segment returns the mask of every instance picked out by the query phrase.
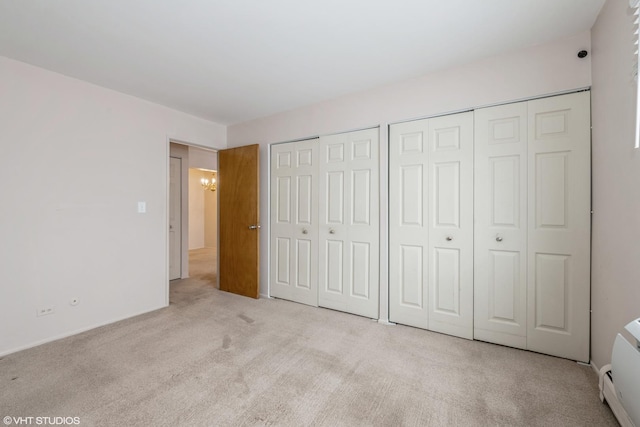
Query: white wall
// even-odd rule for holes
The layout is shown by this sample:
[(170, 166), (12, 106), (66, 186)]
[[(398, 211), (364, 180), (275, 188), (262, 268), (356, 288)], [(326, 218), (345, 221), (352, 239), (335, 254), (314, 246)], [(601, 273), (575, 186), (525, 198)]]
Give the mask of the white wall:
[(189, 241), (189, 250), (203, 248), (205, 245), (205, 192), (200, 182), (203, 172), (196, 169), (189, 169), (189, 200), (188, 207)]
[[(189, 208), (190, 228), (190, 240), (189, 249), (195, 249), (204, 247), (213, 248), (217, 247), (217, 192), (203, 191), (199, 183), (203, 173), (210, 179), (211, 173), (198, 172), (197, 179), (197, 186), (200, 192), (197, 192), (195, 185), (189, 194), (193, 191), (194, 197), (197, 197), (197, 207)], [(190, 168), (200, 168), (214, 171), (218, 170), (217, 151), (206, 150), (191, 146), (189, 149), (189, 160)], [(191, 230), (191, 224), (192, 222), (197, 229)]]
[(210, 180), (211, 173), (202, 171), (197, 169), (189, 169), (189, 206), (188, 210), (189, 226), (189, 250), (204, 248), (204, 247), (213, 248), (217, 247), (217, 192), (206, 190), (201, 186), (201, 178), (204, 176)]
[[(228, 128), (228, 147), (258, 143), (261, 147), (261, 223), (268, 224), (268, 144), (375, 126), (381, 126), (381, 141), (387, 141), (387, 127), (389, 123), (440, 114), (587, 87), (591, 84), (591, 58), (577, 59), (577, 51), (590, 48), (590, 32), (585, 32), (572, 37), (429, 74), (422, 77), (323, 102), (265, 118), (234, 125)], [(388, 159), (387, 146), (384, 142), (381, 147), (381, 216), (381, 285), (380, 298), (381, 306), (380, 319), (388, 319), (388, 250), (386, 225), (388, 208), (386, 179)], [(267, 226), (261, 229), (261, 263), (260, 267), (261, 295), (267, 295), (268, 271), (268, 251)]]
[(210, 170), (217, 170), (218, 168), (217, 155), (216, 151), (201, 149), (197, 147), (189, 146), (189, 168), (200, 168)]
[(217, 248), (218, 234), (218, 202), (217, 198), (218, 194), (217, 192), (206, 191), (205, 196), (204, 231), (205, 235), (204, 240), (204, 246), (208, 248)]
[[(0, 163), (0, 240), (0, 326), (0, 355), (167, 305), (167, 210), (169, 138), (215, 148), (225, 148), (226, 130), (223, 126), (132, 97), (9, 59), (0, 57), (0, 129), (2, 136)], [(55, 314), (36, 318), (36, 309), (55, 306)], [(147, 202), (147, 214), (137, 214), (137, 201)], [(69, 300), (79, 298), (79, 306), (70, 306)]]
[(603, 8), (592, 30), (593, 55), (592, 130), (593, 169), (592, 174), (593, 190), (592, 279), (592, 360), (596, 366), (601, 367), (610, 362), (612, 346), (616, 335), (627, 323), (640, 316), (640, 149), (633, 149), (636, 85), (632, 79), (631, 73), (634, 56), (632, 18), (626, 1), (608, 0)]

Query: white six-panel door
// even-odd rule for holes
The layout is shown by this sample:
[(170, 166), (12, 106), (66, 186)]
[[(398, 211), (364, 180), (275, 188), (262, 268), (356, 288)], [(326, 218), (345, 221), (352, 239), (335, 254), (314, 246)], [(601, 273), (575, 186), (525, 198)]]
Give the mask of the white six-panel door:
[(379, 208), (378, 157), (379, 131), (377, 128), (360, 131), (320, 137), (319, 160), (319, 301), (320, 306), (378, 319), (379, 283), (378, 263), (379, 257)]
[(475, 231), (475, 315), (474, 338), (527, 349), (570, 359), (589, 362), (590, 261), (590, 92), (582, 92), (519, 103), (476, 110)]
[(474, 338), (519, 348), (526, 348), (527, 284), (527, 103), (523, 102), (475, 110), (475, 184), (474, 213), (475, 217), (474, 250)]
[(589, 362), (590, 281), (590, 92), (581, 92), (572, 94), (535, 100), (528, 103), (528, 167), (529, 171), (528, 192), (529, 213), (528, 224), (528, 308), (527, 349), (584, 362)]
[(390, 126), (389, 135), (390, 140), (389, 155), (389, 278), (389, 315), (392, 322), (428, 329), (429, 311), (429, 186), (428, 182), (430, 175), (428, 171), (429, 133), (428, 120), (418, 120)]
[(473, 112), (469, 112), (430, 119), (429, 128), (429, 165), (430, 175), (429, 268), (430, 272), (429, 287), (429, 329), (469, 339), (473, 339), (473, 131)]
[(473, 335), (473, 112), (392, 125), (390, 131), (390, 312), (390, 321), (432, 330), (471, 339)]
[(271, 296), (290, 300), (314, 306), (318, 305), (318, 250), (317, 246), (318, 236), (317, 153), (318, 139), (274, 145), (271, 150), (271, 253), (272, 260), (270, 272)]

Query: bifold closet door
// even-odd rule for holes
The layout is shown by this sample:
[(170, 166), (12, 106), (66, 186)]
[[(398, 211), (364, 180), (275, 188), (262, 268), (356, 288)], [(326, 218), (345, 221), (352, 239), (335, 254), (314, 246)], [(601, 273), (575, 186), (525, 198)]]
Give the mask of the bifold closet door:
[(475, 231), (475, 338), (575, 360), (589, 362), (590, 252), (590, 92), (582, 92), (519, 103), (476, 110)]
[(319, 145), (319, 257), (319, 305), (325, 307), (373, 318), (378, 318), (379, 285), (379, 191), (378, 172), (379, 128), (321, 137)]
[(428, 329), (429, 325), (428, 303), (429, 299), (429, 186), (428, 157), (429, 123), (427, 119), (391, 125), (389, 131), (389, 227), (389, 317), (392, 322)]
[(390, 320), (396, 322), (471, 339), (473, 335), (473, 113), (463, 113), (390, 126)]
[(469, 339), (473, 339), (473, 113), (469, 112), (431, 119), (429, 125), (429, 166), (431, 178), (430, 182), (429, 261), (430, 279), (429, 329)]
[(271, 296), (290, 300), (314, 306), (318, 305), (318, 251), (317, 247), (318, 233), (317, 161), (317, 153), (318, 139), (273, 145), (271, 149), (271, 260), (270, 279), (271, 287), (270, 292)]
[(527, 102), (522, 102), (475, 110), (475, 182), (474, 213), (475, 217), (474, 252), (474, 338), (480, 340), (526, 349), (527, 323), (527, 121)]
[(528, 103), (528, 167), (529, 171), (528, 192), (529, 215), (528, 222), (528, 312), (527, 349), (589, 363), (590, 295), (590, 226), (591, 222), (590, 178), (590, 91), (535, 100)]

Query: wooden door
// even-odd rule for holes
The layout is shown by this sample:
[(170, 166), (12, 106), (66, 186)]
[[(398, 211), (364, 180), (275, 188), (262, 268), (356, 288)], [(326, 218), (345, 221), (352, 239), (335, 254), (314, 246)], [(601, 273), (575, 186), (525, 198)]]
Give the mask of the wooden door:
[(314, 306), (318, 306), (318, 198), (317, 194), (318, 184), (317, 161), (318, 139), (273, 145), (271, 149), (271, 243), (270, 295), (276, 297)]
[(259, 236), (260, 232), (259, 199), (259, 145), (252, 145), (218, 151), (218, 174), (219, 208), (220, 215), (219, 220), (219, 261), (220, 265), (219, 280), (221, 290), (255, 298), (259, 298)]
[(378, 319), (379, 283), (379, 187), (378, 176), (379, 128), (321, 137), (319, 155), (319, 198), (320, 202), (319, 225), (319, 305), (325, 307)]
[(181, 244), (182, 240), (181, 203), (182, 176), (181, 169), (181, 158), (170, 157), (169, 202), (169, 281), (181, 278), (181, 258), (182, 248)]
[(527, 349), (584, 362), (589, 362), (590, 290), (590, 152), (590, 92), (582, 92), (536, 100), (528, 102), (528, 203), (529, 207), (528, 228), (528, 294)]
[(526, 349), (527, 312), (527, 101), (475, 110), (475, 193), (474, 282), (474, 339)]
[(429, 329), (469, 339), (473, 338), (473, 140), (473, 113), (469, 112), (430, 119), (429, 126), (429, 160), (428, 167), (430, 175), (429, 192), (429, 239), (428, 243), (429, 259)]

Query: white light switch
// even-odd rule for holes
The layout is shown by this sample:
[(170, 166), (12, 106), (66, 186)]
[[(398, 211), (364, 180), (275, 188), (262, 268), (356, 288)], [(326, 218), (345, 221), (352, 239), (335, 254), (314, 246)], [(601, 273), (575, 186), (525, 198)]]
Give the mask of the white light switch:
[(146, 202), (142, 201), (139, 201), (138, 204), (138, 213), (146, 213)]

